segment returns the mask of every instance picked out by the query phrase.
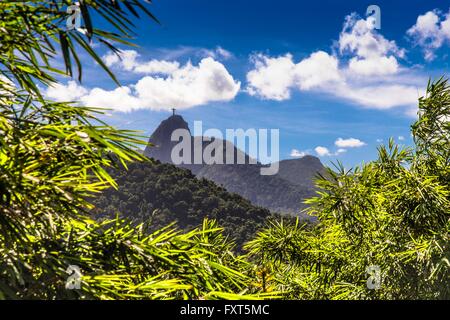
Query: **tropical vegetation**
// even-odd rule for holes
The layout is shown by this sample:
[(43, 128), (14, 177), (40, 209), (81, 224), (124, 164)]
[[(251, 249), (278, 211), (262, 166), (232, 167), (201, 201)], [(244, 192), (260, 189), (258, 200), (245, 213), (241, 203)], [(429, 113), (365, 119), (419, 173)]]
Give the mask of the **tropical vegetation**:
[[(339, 164), (317, 179), (318, 195), (308, 201), (308, 213), (317, 217), (317, 223), (312, 226), (279, 218), (268, 222), (244, 247), (245, 253), (236, 253), (234, 241), (223, 234), (217, 221), (206, 219), (191, 231), (181, 231), (172, 225), (151, 231), (147, 225), (118, 218), (102, 220), (96, 219), (92, 198), (108, 188), (117, 188), (117, 183), (110, 174), (112, 168), (127, 167), (132, 163), (149, 160), (134, 150), (142, 140), (136, 133), (114, 128), (99, 120), (102, 109), (46, 100), (40, 87), (55, 84), (60, 76), (72, 77), (76, 66), (78, 79), (82, 80), (82, 61), (77, 53), (81, 50), (88, 54), (115, 79), (96, 52), (93, 43), (101, 43), (117, 53), (114, 44), (130, 45), (132, 26), (128, 15), (146, 15), (157, 22), (146, 5), (136, 0), (80, 0), (83, 24), (79, 31), (65, 30), (65, 8), (71, 1), (60, 0), (0, 1), (0, 299), (7, 299), (291, 299), (450, 299), (450, 84), (445, 78), (429, 82), (426, 93), (418, 102), (418, 120), (410, 127), (414, 140), (414, 147), (399, 146), (391, 140), (388, 145), (379, 147), (378, 159), (350, 170)], [(114, 31), (96, 29), (91, 14), (103, 19)], [(61, 69), (55, 68), (51, 63), (60, 54), (65, 66)]]

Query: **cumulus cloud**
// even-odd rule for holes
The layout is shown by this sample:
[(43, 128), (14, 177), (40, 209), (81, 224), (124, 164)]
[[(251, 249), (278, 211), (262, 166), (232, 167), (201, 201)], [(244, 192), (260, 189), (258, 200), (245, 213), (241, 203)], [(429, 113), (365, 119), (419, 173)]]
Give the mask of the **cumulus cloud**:
[(80, 97), (80, 101), (85, 105), (90, 106), (111, 108), (111, 109), (124, 112), (133, 110), (134, 109), (139, 109), (144, 107), (144, 105), (139, 98), (135, 96), (133, 91), (131, 87), (126, 86), (122, 86), (114, 89), (115, 90), (106, 90), (99, 88), (94, 88), (87, 94)]
[[(113, 90), (106, 90), (99, 88), (87, 89), (70, 82), (66, 85), (61, 85), (56, 89), (47, 88), (46, 95), (60, 101), (67, 101), (68, 95), (73, 100), (80, 100), (83, 104), (106, 107), (125, 112), (137, 109), (168, 110), (172, 108), (185, 109), (215, 101), (228, 101), (234, 99), (240, 88), (240, 82), (234, 80), (227, 70), (224, 65), (210, 57), (201, 60), (198, 65), (194, 65), (190, 62), (171, 70), (160, 67), (167, 66), (164, 61), (155, 61), (153, 66), (159, 75), (146, 75), (134, 84), (117, 88)], [(128, 56), (128, 60), (116, 61), (112, 58), (107, 62), (110, 64), (119, 63), (125, 68), (136, 70), (136, 60), (133, 54)], [(151, 69), (150, 64), (146, 63), (147, 71)], [(160, 75), (166, 72), (166, 76)]]
[(369, 59), (351, 58), (349, 62), (349, 69), (356, 74), (364, 76), (381, 75), (389, 74), (393, 74), (397, 73), (399, 66), (396, 58), (393, 56), (385, 57), (387, 56), (381, 56), (379, 57), (372, 57)]
[(133, 50), (122, 50), (119, 55), (111, 52), (102, 57), (105, 63), (108, 67), (117, 67), (129, 72), (149, 74), (163, 74), (167, 75), (172, 73), (179, 69), (180, 65), (177, 61), (173, 61), (159, 60), (154, 59), (147, 61), (138, 61), (139, 54)]
[(236, 95), (240, 88), (240, 82), (235, 81), (224, 66), (224, 65), (211, 58), (206, 58), (200, 61), (199, 66), (194, 66), (190, 63), (172, 73), (169, 78), (160, 78), (147, 76), (138, 81), (135, 87), (139, 97), (143, 100), (150, 101), (146, 104), (160, 108), (167, 106), (172, 106), (180, 108), (187, 108), (198, 105), (201, 105), (211, 101), (228, 101), (233, 99)]
[(317, 155), (322, 157), (325, 156), (331, 156), (333, 155), (329, 150), (328, 148), (322, 146), (318, 146), (314, 149), (317, 154)]
[(250, 95), (258, 96), (267, 99), (276, 100), (281, 101), (290, 98), (290, 90), (294, 82), (294, 74), (295, 64), (293, 63), (291, 54), (274, 58), (271, 58), (261, 54), (259, 54), (252, 57), (254, 65), (254, 69), (247, 73), (247, 79), (248, 85), (247, 90)]
[(133, 70), (135, 65), (136, 65), (136, 58), (138, 57), (138, 53), (136, 51), (132, 50), (122, 50), (119, 54), (113, 53), (115, 52), (110, 52), (101, 58), (108, 67), (118, 66), (128, 71), (132, 71)]
[(338, 47), (338, 53), (334, 55), (321, 51), (314, 52), (308, 57), (296, 63), (290, 53), (276, 57), (259, 54), (252, 56), (251, 60), (254, 66), (247, 74), (247, 82), (246, 91), (251, 95), (266, 99), (281, 101), (290, 98), (293, 90), (322, 92), (346, 100), (363, 107), (377, 109), (405, 108), (408, 115), (413, 114), (417, 104), (417, 100), (424, 90), (416, 85), (425, 81), (410, 70), (401, 66), (399, 62), (405, 55), (405, 50), (398, 47), (395, 41), (388, 40), (371, 27), (368, 20), (359, 18), (355, 13), (347, 16), (342, 30), (336, 43)]
[(337, 149), (335, 152), (331, 152), (328, 148), (322, 146), (318, 146), (314, 149), (317, 154), (318, 155), (322, 157), (329, 156), (337, 156), (343, 153), (347, 152), (347, 149), (341, 148)]
[(46, 91), (46, 95), (50, 98), (54, 99), (56, 101), (73, 101), (78, 100), (84, 95), (88, 93), (87, 89), (80, 85), (75, 81), (71, 80), (66, 85), (58, 83), (52, 85), (48, 87)]
[(339, 138), (335, 141), (335, 145), (338, 147), (343, 148), (358, 148), (366, 145), (366, 143), (358, 139), (354, 138), (342, 139), (344, 138)]
[(323, 86), (341, 80), (341, 77), (338, 70), (338, 62), (337, 58), (323, 51), (318, 51), (313, 53), (307, 58), (303, 60), (295, 66), (296, 83), (300, 89), (307, 90)]
[(153, 74), (157, 73), (166, 74), (170, 74), (174, 72), (179, 69), (180, 65), (178, 62), (174, 61), (155, 60), (151, 60), (149, 61), (135, 66), (134, 71), (134, 72), (141, 73)]
[(347, 53), (353, 55), (349, 62), (349, 70), (356, 74), (365, 76), (394, 74), (398, 71), (399, 65), (396, 57), (404, 57), (404, 50), (399, 48), (394, 41), (390, 41), (385, 38), (375, 30), (373, 28), (368, 20), (358, 18), (357, 14), (352, 14), (346, 17), (343, 29), (341, 33), (338, 41), (340, 53), (343, 54)]
[(309, 154), (307, 151), (301, 151), (297, 149), (292, 149), (290, 155), (292, 157), (300, 158), (305, 156)]
[(450, 43), (450, 12), (444, 15), (439, 10), (435, 9), (434, 11), (429, 11), (422, 15), (419, 15), (416, 22), (407, 32), (407, 33), (414, 41), (418, 45), (423, 48), (424, 54), (424, 58), (429, 61), (433, 60), (435, 57), (435, 51), (446, 43)]
[(319, 51), (313, 53), (308, 57), (295, 64), (292, 55), (290, 54), (273, 58), (260, 54), (253, 56), (254, 69), (247, 74), (247, 92), (253, 95), (268, 99), (281, 101), (290, 98), (290, 93), (292, 88), (296, 87), (302, 90), (308, 90), (321, 87), (331, 82), (340, 80), (340, 76), (338, 70), (338, 62), (336, 58), (323, 51)]
[[(177, 61), (172, 61), (155, 59), (147, 60), (143, 59), (141, 55), (136, 50), (122, 50), (117, 54), (111, 51), (102, 57), (103, 60), (108, 67), (114, 67), (122, 70), (139, 74), (159, 74), (168, 75), (180, 68), (180, 63)], [(229, 59), (233, 56), (231, 52), (219, 46), (214, 49), (210, 49), (189, 47), (184, 47), (178, 51), (184, 49), (183, 54), (192, 53), (197, 52), (199, 57), (204, 58), (210, 57), (216, 60), (225, 60)]]

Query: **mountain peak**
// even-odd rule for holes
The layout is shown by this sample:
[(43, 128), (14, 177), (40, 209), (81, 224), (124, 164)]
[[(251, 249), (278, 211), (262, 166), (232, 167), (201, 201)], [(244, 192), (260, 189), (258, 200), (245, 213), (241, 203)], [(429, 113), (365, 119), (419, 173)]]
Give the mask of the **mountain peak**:
[(173, 132), (178, 129), (185, 129), (190, 132), (189, 128), (187, 123), (181, 115), (174, 114), (162, 121), (155, 131), (152, 134), (149, 140), (149, 144), (152, 144), (152, 146), (148, 145), (145, 149), (144, 154), (148, 156), (159, 160), (163, 162), (171, 162), (170, 155), (171, 155), (171, 151), (176, 142), (171, 141), (171, 136)]
[(306, 155), (302, 157), (299, 160), (305, 163), (308, 163), (312, 165), (317, 165), (321, 167), (322, 167), (322, 164), (319, 158), (315, 156), (311, 155)]
[(313, 181), (315, 176), (319, 173), (323, 173), (325, 169), (319, 158), (311, 155), (307, 155), (301, 158), (293, 159), (289, 159), (280, 161), (279, 166), (279, 171), (278, 175), (284, 179), (289, 181), (294, 184), (306, 186), (310, 188), (314, 188), (314, 184)]
[(185, 129), (189, 130), (188, 124), (187, 123), (181, 115), (177, 115), (175, 114), (162, 121), (158, 127), (154, 132), (152, 135), (153, 136), (164, 133), (169, 133), (169, 137), (175, 129)]

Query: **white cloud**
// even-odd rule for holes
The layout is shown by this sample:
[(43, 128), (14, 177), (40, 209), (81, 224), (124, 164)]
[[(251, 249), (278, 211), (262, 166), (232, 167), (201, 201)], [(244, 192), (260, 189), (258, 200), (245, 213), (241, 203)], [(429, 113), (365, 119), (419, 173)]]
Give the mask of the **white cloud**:
[(425, 60), (432, 61), (435, 57), (435, 50), (443, 46), (445, 42), (450, 42), (450, 12), (444, 15), (443, 16), (439, 10), (436, 9), (432, 11), (429, 11), (422, 15), (419, 15), (415, 24), (406, 32), (415, 42), (415, 43), (423, 48)]
[(234, 57), (233, 53), (227, 50), (220, 46), (217, 46), (213, 49), (201, 47), (189, 46), (180, 45), (174, 48), (157, 48), (153, 50), (153, 53), (157, 59), (172, 60), (176, 60), (182, 58), (196, 57), (200, 59), (208, 57), (212, 57), (216, 60), (226, 60), (230, 59)]
[(190, 63), (172, 73), (169, 78), (162, 78), (146, 76), (137, 82), (135, 88), (141, 100), (147, 101), (147, 105), (159, 108), (169, 107), (186, 108), (207, 103), (211, 101), (228, 101), (233, 99), (236, 95), (240, 88), (240, 82), (235, 81), (222, 64), (210, 58), (206, 58), (200, 61), (199, 66), (194, 66)]
[(339, 155), (347, 152), (347, 149), (341, 148), (337, 149), (335, 152), (331, 152), (328, 148), (322, 146), (318, 146), (314, 149), (318, 156), (324, 157), (327, 156), (329, 157), (334, 156), (339, 156)]
[(327, 157), (338, 156), (342, 154), (347, 152), (347, 148), (357, 148), (361, 146), (365, 145), (365, 143), (357, 139), (352, 138), (348, 139), (346, 139), (338, 138), (334, 144), (338, 147), (339, 147), (335, 152), (331, 152), (328, 148), (320, 146), (317, 146), (314, 150), (317, 154), (318, 156), (323, 157)]
[(247, 79), (248, 82), (247, 91), (252, 95), (258, 96), (262, 98), (281, 101), (290, 98), (291, 89), (297, 87), (301, 90), (308, 90), (321, 87), (331, 82), (340, 80), (340, 76), (338, 70), (338, 60), (334, 57), (323, 51), (317, 51), (312, 54), (298, 63), (294, 63), (292, 55), (288, 53), (286, 55), (273, 58), (260, 54), (253, 56), (254, 69), (247, 73)]
[(295, 64), (292, 55), (288, 53), (277, 57), (272, 57), (261, 54), (250, 57), (255, 67), (247, 73), (247, 84), (246, 91), (251, 95), (266, 99), (281, 101), (290, 98), (293, 90), (297, 89), (301, 91), (313, 91), (337, 97), (363, 107), (375, 109), (388, 109), (402, 107), (407, 115), (413, 114), (416, 109), (418, 99), (425, 90), (416, 83), (426, 83), (426, 80), (419, 76), (412, 70), (401, 66), (398, 60), (405, 56), (405, 50), (399, 48), (395, 42), (385, 38), (375, 30), (369, 26), (367, 20), (359, 19), (355, 13), (346, 17), (343, 29), (337, 42), (340, 56), (335, 56), (322, 51), (314, 52), (307, 58)]
[(230, 51), (229, 51), (219, 46), (218, 46), (213, 50), (205, 49), (201, 49), (202, 54), (207, 57), (211, 57), (215, 59), (220, 59), (227, 60), (234, 56), (233, 55)]
[(315, 149), (315, 151), (318, 155), (323, 157), (324, 156), (330, 156), (332, 155), (329, 150), (328, 148), (321, 146), (317, 146)]
[(389, 41), (370, 27), (368, 20), (361, 19), (355, 14), (351, 14), (345, 18), (344, 27), (339, 37), (339, 49), (342, 54), (348, 53), (355, 56), (349, 60), (349, 69), (355, 73), (366, 76), (373, 75), (380, 75), (393, 74), (398, 71), (398, 66), (397, 57), (403, 58), (405, 54), (404, 50), (397, 47), (396, 41)]
[(132, 50), (124, 50), (120, 52), (119, 56), (111, 51), (103, 57), (105, 64), (109, 67), (117, 67), (122, 69), (128, 71), (136, 73), (153, 74), (161, 74), (168, 75), (174, 72), (181, 67), (177, 61), (173, 61), (159, 60), (154, 59), (144, 62), (136, 60), (140, 55), (136, 51)]
[(307, 58), (303, 60), (295, 66), (296, 83), (300, 89), (305, 90), (323, 86), (333, 82), (341, 80), (338, 68), (338, 62), (337, 58), (323, 51), (318, 51), (313, 53)]
[(303, 157), (309, 154), (307, 151), (301, 151), (297, 149), (292, 149), (290, 155), (292, 157), (296, 157), (298, 158)]
[(398, 47), (395, 41), (389, 40), (372, 28), (367, 19), (358, 19), (356, 14), (347, 15), (338, 43), (342, 58), (350, 55), (347, 69), (340, 70), (344, 75), (345, 81), (338, 83), (334, 88), (328, 88), (328, 92), (362, 106), (375, 109), (388, 109), (400, 107), (406, 107), (406, 114), (411, 114), (411, 110), (416, 108), (417, 101), (423, 92), (423, 88), (417, 86), (416, 82), (425, 83), (425, 80), (419, 82), (417, 76), (410, 70), (401, 67), (397, 59), (405, 58), (405, 50)]
[(130, 111), (134, 109), (138, 109), (143, 108), (143, 105), (139, 98), (135, 97), (131, 88), (126, 86), (122, 86), (117, 88), (113, 90), (104, 90), (100, 88), (94, 88), (87, 94), (80, 97), (81, 102), (85, 105), (89, 106), (110, 108), (114, 110), (119, 111), (125, 112)]
[(402, 57), (404, 54), (404, 50), (399, 49), (394, 41), (387, 40), (384, 37), (371, 27), (367, 20), (359, 18), (356, 14), (353, 13), (345, 18), (344, 26), (339, 38), (339, 48), (341, 52), (350, 51), (348, 52), (355, 53), (359, 57), (365, 58), (383, 56), (392, 53)]
[(73, 101), (78, 100), (84, 95), (88, 93), (88, 90), (83, 87), (84, 86), (79, 85), (76, 81), (71, 80), (65, 85), (59, 83), (53, 84), (46, 89), (46, 95), (50, 98), (60, 102), (65, 101)]
[(417, 105), (418, 98), (421, 96), (422, 89), (417, 88), (416, 86), (397, 84), (381, 84), (367, 85), (363, 83), (359, 84), (355, 83), (351, 85), (345, 84), (341, 84), (333, 89), (336, 95), (349, 100), (366, 107), (374, 109), (389, 109), (404, 106), (408, 106), (411, 108)]
[(170, 74), (174, 72), (178, 69), (179, 69), (180, 65), (178, 62), (174, 61), (167, 61), (161, 60), (163, 61), (155, 60), (150, 60), (150, 61), (143, 63), (134, 67), (134, 72), (139, 73), (155, 74), (157, 73), (166, 74)]
[(293, 85), (294, 81), (294, 71), (295, 65), (292, 60), (292, 55), (288, 54), (275, 58), (271, 58), (261, 54), (259, 54), (252, 57), (255, 68), (248, 73), (247, 76), (248, 85), (247, 90), (250, 95), (258, 96), (262, 98), (281, 101), (290, 98), (290, 89)]
[(344, 148), (358, 148), (366, 145), (366, 143), (360, 140), (355, 138), (351, 138), (347, 139), (338, 138), (335, 142), (335, 144), (337, 147)]
[(400, 141), (404, 141), (405, 139), (405, 137), (403, 136), (398, 136), (398, 140)]
[(364, 76), (382, 75), (389, 74), (393, 74), (397, 73), (399, 66), (397, 61), (394, 56), (387, 57), (383, 56), (381, 57), (374, 57), (367, 59), (351, 58), (349, 62), (349, 69), (356, 74)]
[(225, 59), (228, 59), (232, 57), (232, 53), (229, 51), (219, 46), (219, 47), (216, 48), (216, 50), (217, 54)]
[[(159, 74), (168, 75), (180, 68), (180, 65), (178, 61), (159, 60), (160, 59), (143, 60), (138, 52), (134, 50), (122, 50), (117, 54), (111, 51), (102, 57), (103, 60), (108, 67), (115, 67), (127, 71), (140, 74)], [(184, 54), (196, 52), (198, 57), (205, 58), (209, 57), (217, 60), (227, 60), (233, 56), (231, 52), (219, 46), (212, 50), (203, 48), (183, 47), (182, 55)], [(169, 54), (166, 56), (170, 56), (173, 54)]]
[(385, 75), (397, 73), (399, 67), (397, 57), (404, 58), (404, 50), (397, 47), (395, 41), (390, 41), (386, 39), (380, 34), (370, 27), (369, 20), (359, 19), (355, 13), (346, 17), (343, 30), (340, 35), (338, 44), (341, 54), (348, 53), (355, 56), (349, 60), (349, 70), (358, 75), (368, 76), (375, 75)]
[(314, 149), (317, 154), (318, 155), (322, 157), (329, 156), (338, 156), (342, 154), (347, 152), (347, 148), (355, 148), (360, 147), (366, 145), (366, 144), (358, 139), (351, 138), (347, 139), (338, 138), (335, 142), (335, 146), (339, 147), (335, 152), (331, 152), (328, 148), (322, 146), (318, 146)]
[(118, 54), (111, 52), (102, 57), (103, 60), (108, 67), (118, 66), (118, 67), (122, 68), (127, 71), (133, 71), (133, 70), (137, 64), (136, 60), (139, 55), (136, 51), (132, 50), (123, 50)]
[[(211, 58), (203, 58), (197, 66), (189, 62), (169, 72), (167, 76), (163, 77), (159, 75), (145, 76), (134, 84), (117, 88), (113, 90), (106, 90), (99, 88), (88, 90), (80, 86), (74, 87), (75, 83), (69, 82), (67, 86), (61, 85), (56, 92), (50, 88), (47, 89), (47, 96), (60, 100), (65, 100), (68, 95), (74, 100), (78, 98), (83, 104), (109, 108), (125, 112), (137, 109), (168, 110), (172, 108), (185, 109), (215, 101), (228, 101), (234, 99), (240, 88), (240, 82), (234, 80), (223, 64)], [(127, 67), (134, 69), (134, 65), (127, 60)]]

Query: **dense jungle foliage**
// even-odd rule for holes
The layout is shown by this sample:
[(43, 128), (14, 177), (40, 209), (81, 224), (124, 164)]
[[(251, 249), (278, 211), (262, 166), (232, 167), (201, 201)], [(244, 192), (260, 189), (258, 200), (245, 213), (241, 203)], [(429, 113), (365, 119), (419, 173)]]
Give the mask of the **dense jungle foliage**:
[(94, 206), (93, 213), (97, 219), (112, 218), (118, 215), (136, 223), (145, 222), (149, 230), (155, 231), (175, 222), (177, 227), (183, 230), (191, 230), (202, 224), (204, 218), (215, 219), (224, 230), (224, 234), (232, 238), (240, 249), (244, 243), (253, 238), (258, 230), (262, 228), (267, 221), (280, 215), (271, 214), (267, 209), (254, 206), (247, 200), (236, 194), (227, 192), (225, 189), (206, 179), (197, 179), (189, 170), (180, 168), (170, 164), (163, 164), (158, 161), (148, 161), (130, 164), (127, 169), (115, 170), (110, 173), (118, 185), (118, 189), (110, 188), (95, 196), (91, 201)]
[[(42, 96), (40, 86), (55, 83), (58, 75), (72, 76), (73, 62), (81, 80), (82, 64), (77, 54), (80, 50), (90, 55), (109, 72), (91, 45), (99, 42), (114, 50), (113, 43), (128, 43), (131, 26), (126, 16), (144, 14), (155, 20), (145, 4), (136, 0), (80, 0), (84, 28), (79, 32), (66, 31), (64, 25), (66, 14), (62, 8), (71, 2), (59, 0), (41, 1), (1, 1), (0, 4), (0, 295), (2, 299), (216, 299), (260, 298), (312, 299), (450, 299), (450, 87), (447, 80), (439, 79), (428, 84), (426, 95), (418, 100), (418, 119), (412, 126), (413, 148), (400, 147), (393, 142), (379, 148), (378, 159), (349, 171), (339, 165), (316, 182), (321, 192), (309, 202), (309, 212), (319, 220), (313, 227), (281, 220), (271, 222), (245, 245), (246, 254), (235, 254), (233, 241), (225, 237), (216, 221), (205, 220), (194, 230), (182, 233), (170, 226), (151, 232), (143, 225), (135, 225), (126, 220), (116, 219), (99, 222), (88, 214), (94, 207), (88, 200), (107, 188), (117, 188), (117, 183), (107, 171), (112, 167), (146, 160), (134, 148), (142, 139), (133, 132), (116, 129), (98, 120), (99, 109), (49, 101)], [(95, 11), (115, 31), (95, 29), (90, 13)], [(73, 288), (68, 280), (74, 265), (80, 269), (80, 288)], [(59, 70), (50, 64), (61, 53), (65, 68)], [(381, 274), (373, 274), (371, 270), (379, 270)]]

